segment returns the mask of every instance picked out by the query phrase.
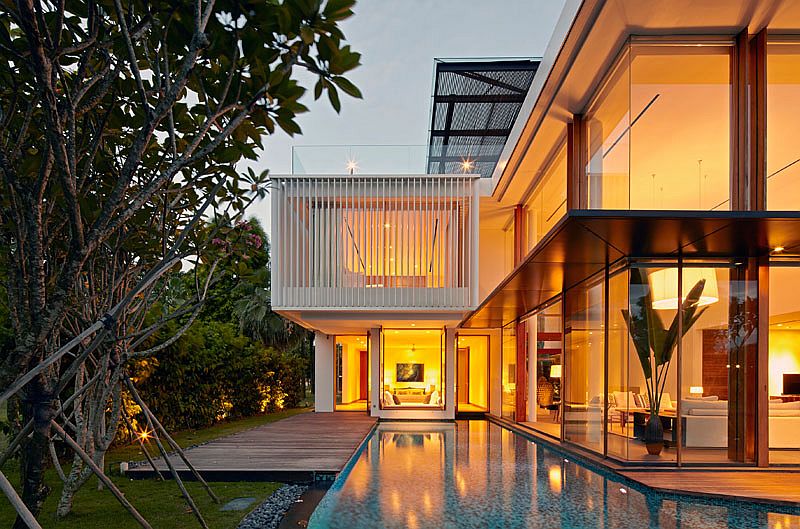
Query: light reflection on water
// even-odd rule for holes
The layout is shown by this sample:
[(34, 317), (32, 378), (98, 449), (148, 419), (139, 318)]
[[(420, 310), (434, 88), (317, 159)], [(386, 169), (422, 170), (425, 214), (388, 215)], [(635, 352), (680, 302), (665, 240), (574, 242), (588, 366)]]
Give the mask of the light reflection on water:
[(634, 528), (667, 529), (721, 528), (734, 529), (800, 529), (800, 511), (774, 511), (762, 506), (672, 497), (650, 492), (646, 494), (611, 476), (598, 473), (492, 423), (481, 421), (460, 421), (456, 423), (381, 423), (351, 468), (342, 474), (319, 505), (310, 521), (310, 528), (373, 528), (504, 527), (630, 529)]

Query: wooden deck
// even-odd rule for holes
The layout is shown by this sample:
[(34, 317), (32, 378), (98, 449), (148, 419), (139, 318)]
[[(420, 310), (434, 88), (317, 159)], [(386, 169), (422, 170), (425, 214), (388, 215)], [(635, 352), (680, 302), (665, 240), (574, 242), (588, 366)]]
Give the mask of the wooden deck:
[(794, 507), (800, 506), (800, 489), (792, 484), (800, 483), (800, 472), (782, 471), (769, 469), (761, 470), (744, 470), (740, 469), (722, 470), (701, 470), (686, 469), (682, 470), (654, 470), (616, 471), (621, 475), (656, 490), (669, 493), (681, 493), (699, 496), (782, 504)]
[[(376, 419), (361, 413), (304, 413), (235, 434), (186, 450), (187, 458), (205, 479), (219, 481), (259, 481), (263, 480), (291, 482), (311, 481), (320, 475), (334, 475), (340, 471), (376, 423)], [(153, 469), (145, 462), (127, 471), (126, 475), (133, 478), (154, 477)], [(169, 457), (182, 478), (191, 479), (192, 475), (184, 463), (176, 454)], [(160, 470), (169, 471), (163, 459), (157, 459), (156, 464)]]

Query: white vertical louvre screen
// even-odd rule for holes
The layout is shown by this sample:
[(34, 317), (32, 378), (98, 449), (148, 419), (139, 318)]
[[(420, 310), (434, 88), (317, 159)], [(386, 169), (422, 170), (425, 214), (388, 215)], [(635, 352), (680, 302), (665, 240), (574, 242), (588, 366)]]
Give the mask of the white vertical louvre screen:
[(351, 308), (460, 310), (473, 308), (477, 300), (477, 232), (478, 228), (477, 177), (462, 175), (380, 176), (347, 175), (343, 176), (284, 176), (272, 178), (272, 305), (279, 309), (347, 309)]

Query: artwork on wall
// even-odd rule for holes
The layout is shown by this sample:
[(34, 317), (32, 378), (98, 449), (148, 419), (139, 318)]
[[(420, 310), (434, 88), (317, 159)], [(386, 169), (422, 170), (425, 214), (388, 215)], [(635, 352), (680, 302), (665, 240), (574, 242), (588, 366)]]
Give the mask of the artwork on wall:
[(396, 363), (396, 382), (424, 382), (424, 364), (418, 363)]

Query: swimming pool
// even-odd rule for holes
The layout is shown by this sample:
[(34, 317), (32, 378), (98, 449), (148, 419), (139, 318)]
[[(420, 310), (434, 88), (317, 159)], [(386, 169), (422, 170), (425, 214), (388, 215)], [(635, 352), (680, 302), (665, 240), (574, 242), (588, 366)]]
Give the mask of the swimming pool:
[(674, 528), (785, 529), (800, 528), (800, 512), (752, 504), (708, 500), (644, 492), (615, 476), (577, 464), (560, 454), (488, 421), (460, 421), (455, 423), (382, 422), (340, 475), (322, 500), (309, 521), (309, 528), (412, 528), (498, 527), (639, 529)]

